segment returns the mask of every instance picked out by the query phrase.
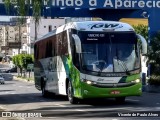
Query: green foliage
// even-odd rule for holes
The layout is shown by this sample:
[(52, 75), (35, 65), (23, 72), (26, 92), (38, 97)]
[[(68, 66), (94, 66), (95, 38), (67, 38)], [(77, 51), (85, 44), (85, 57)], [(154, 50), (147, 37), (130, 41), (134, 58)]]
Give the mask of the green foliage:
[(137, 33), (141, 35), (148, 41), (148, 26), (146, 25), (140, 24), (137, 26), (133, 26), (136, 32)]
[(155, 85), (159, 86), (160, 84), (160, 75), (152, 75), (150, 79), (149, 78), (148, 82), (150, 85)]
[(160, 65), (160, 31), (159, 31), (156, 36), (152, 39), (150, 44), (148, 56), (149, 60), (150, 63), (154, 63), (158, 65)]
[(34, 63), (33, 62), (33, 55), (27, 54), (19, 54), (15, 56), (14, 55), (12, 59), (14, 64), (20, 68), (25, 68), (26, 69), (28, 64)]
[[(31, 6), (32, 6), (33, 14), (34, 15), (32, 15), (37, 25), (38, 23), (39, 25), (39, 21), (41, 16), (42, 11), (41, 9), (43, 5), (44, 1), (48, 1), (46, 0), (32, 0), (32, 3), (31, 0), (4, 0), (6, 9), (8, 13), (10, 12), (10, 8), (16, 6), (17, 6), (16, 8), (18, 15), (16, 16), (21, 16), (23, 18), (27, 16), (28, 16), (29, 11), (30, 7)], [(23, 20), (22, 18), (21, 20)]]
[[(159, 31), (155, 37), (151, 39), (150, 45), (148, 47), (148, 51), (147, 55), (148, 59), (148, 62), (151, 66), (151, 70), (150, 68), (151, 74), (151, 76), (149, 80), (148, 81), (149, 84), (154, 85), (160, 85), (160, 33)], [(136, 33), (141, 34), (148, 42), (148, 26), (142, 25), (137, 25), (139, 26), (134, 26), (134, 28), (136, 32)]]
[(16, 66), (20, 68), (21, 66), (20, 65), (19, 56), (17, 55), (12, 57), (13, 64), (17, 65)]
[(148, 82), (150, 83), (148, 84), (156, 85), (160, 85), (160, 32), (158, 32), (156, 36), (152, 39), (149, 47), (148, 56), (149, 60), (147, 61), (150, 63), (151, 67), (150, 72), (151, 70), (151, 77)]

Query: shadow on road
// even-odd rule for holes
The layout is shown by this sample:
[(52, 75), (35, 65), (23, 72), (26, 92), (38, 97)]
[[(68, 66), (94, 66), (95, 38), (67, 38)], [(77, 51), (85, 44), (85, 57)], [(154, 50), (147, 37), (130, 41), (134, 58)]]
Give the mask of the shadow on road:
[[(5, 105), (9, 104), (7, 105), (11, 104), (15, 104), (28, 103), (43, 102), (55, 102), (66, 101), (67, 99), (66, 97), (62, 96), (56, 96), (56, 97), (55, 99), (54, 95), (48, 98), (43, 98), (41, 95), (41, 93), (28, 93), (24, 94), (20, 93), (22, 94), (4, 94), (0, 95), (0, 104), (7, 104)], [(10, 92), (13, 90), (1, 90), (0, 92)]]

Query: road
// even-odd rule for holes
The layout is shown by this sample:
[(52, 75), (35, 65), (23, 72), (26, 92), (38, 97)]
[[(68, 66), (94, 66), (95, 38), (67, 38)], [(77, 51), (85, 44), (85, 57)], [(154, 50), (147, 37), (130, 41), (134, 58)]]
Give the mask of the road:
[[(68, 101), (66, 97), (62, 96), (56, 96), (50, 95), (52, 96), (48, 98), (44, 98), (41, 96), (41, 92), (36, 89), (35, 90), (34, 83), (13, 80), (11, 74), (5, 74), (6, 83), (4, 85), (0, 85), (0, 106), (4, 108), (7, 111), (28, 113), (32, 113), (31, 112), (37, 113), (37, 112), (42, 114), (42, 118), (38, 117), (39, 118), (24, 118), (27, 120), (34, 119), (32, 120), (58, 119), (56, 120), (67, 119), (69, 120), (74, 119), (84, 119), (91, 120), (95, 119), (112, 120), (119, 120), (138, 119), (136, 120), (142, 119), (146, 119), (150, 120), (151, 118), (151, 117), (140, 117), (138, 116), (148, 114), (148, 112), (152, 113), (152, 116), (158, 114), (159, 117), (152, 117), (152, 118), (152, 119), (156, 120), (160, 119), (160, 93), (145, 93), (145, 91), (141, 97), (129, 97), (127, 98), (125, 103), (123, 104), (118, 104), (113, 100), (115, 99), (102, 99), (88, 100), (79, 104), (75, 105), (71, 105)], [(129, 117), (129, 116), (134, 113), (139, 117)], [(124, 116), (119, 116), (122, 115)]]

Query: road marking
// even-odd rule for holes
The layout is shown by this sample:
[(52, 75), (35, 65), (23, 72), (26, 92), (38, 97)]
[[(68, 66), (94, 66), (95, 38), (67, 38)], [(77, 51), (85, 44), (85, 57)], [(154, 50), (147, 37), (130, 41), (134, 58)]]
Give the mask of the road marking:
[(61, 107), (67, 107), (67, 106), (59, 104), (54, 104)]
[(83, 112), (87, 112), (87, 111), (80, 109), (74, 109), (77, 111)]

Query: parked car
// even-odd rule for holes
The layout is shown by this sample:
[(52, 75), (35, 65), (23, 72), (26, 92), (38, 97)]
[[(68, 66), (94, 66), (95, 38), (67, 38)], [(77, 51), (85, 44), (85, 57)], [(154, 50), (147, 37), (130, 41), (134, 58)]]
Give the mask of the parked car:
[(4, 84), (5, 82), (4, 78), (0, 73), (0, 84)]
[(6, 73), (17, 72), (17, 67), (12, 67), (14, 68), (11, 68), (5, 71)]

